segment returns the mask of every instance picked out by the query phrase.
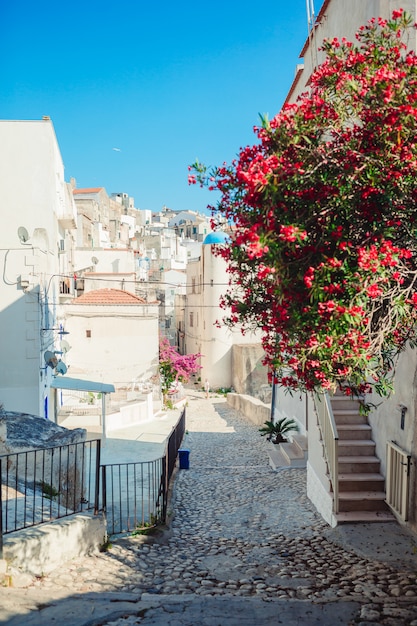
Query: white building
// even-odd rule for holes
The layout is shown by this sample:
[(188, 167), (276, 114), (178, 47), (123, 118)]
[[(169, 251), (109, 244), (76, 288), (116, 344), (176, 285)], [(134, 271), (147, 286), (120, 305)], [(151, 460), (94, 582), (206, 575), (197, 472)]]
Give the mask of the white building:
[(202, 369), (200, 375), (203, 382), (207, 377), (212, 389), (219, 388), (230, 388), (234, 384), (233, 365), (233, 346), (246, 346), (251, 347), (255, 344), (259, 344), (259, 338), (252, 334), (242, 334), (239, 327), (233, 331), (220, 322), (226, 312), (220, 308), (220, 299), (226, 291), (228, 284), (228, 276), (224, 259), (214, 254), (213, 247), (227, 243), (227, 235), (222, 232), (215, 232), (207, 235), (203, 242), (199, 257), (190, 261), (187, 266), (187, 292), (184, 304), (184, 329), (182, 323), (178, 329), (180, 334), (184, 333), (182, 344), (186, 354), (200, 353)]
[(70, 188), (64, 181), (64, 167), (51, 119), (45, 118), (38, 121), (0, 121), (0, 188), (2, 227), (0, 231), (0, 249), (3, 279), (0, 285), (0, 309), (1, 313), (0, 336), (1, 349), (0, 400), (6, 410), (25, 412), (49, 417), (49, 391), (53, 373), (52, 365), (57, 357), (54, 351), (59, 351), (63, 318), (61, 305), (71, 297), (73, 264), (71, 250), (73, 246), (77, 215)]
[[(325, 55), (321, 48), (324, 39), (336, 37), (340, 39), (344, 36), (347, 40), (355, 42), (356, 31), (374, 17), (390, 18), (393, 11), (402, 8), (411, 15), (416, 15), (416, 0), (350, 0), (348, 8), (343, 0), (324, 0), (318, 13), (314, 16), (314, 0), (307, 0), (307, 4), (310, 8), (308, 35), (299, 55), (300, 62), (296, 66), (294, 80), (288, 92), (285, 102), (294, 102), (307, 88), (308, 82), (313, 70), (324, 61)], [(409, 46), (415, 48), (417, 34), (414, 34), (414, 41), (410, 41)]]
[(68, 353), (67, 364), (72, 374), (82, 379), (92, 378), (102, 382), (112, 382), (116, 389), (127, 389), (139, 380), (144, 383), (150, 381), (158, 371), (158, 302), (147, 302), (128, 291), (106, 288), (87, 292), (74, 300), (66, 309), (66, 327), (70, 334), (71, 349)]

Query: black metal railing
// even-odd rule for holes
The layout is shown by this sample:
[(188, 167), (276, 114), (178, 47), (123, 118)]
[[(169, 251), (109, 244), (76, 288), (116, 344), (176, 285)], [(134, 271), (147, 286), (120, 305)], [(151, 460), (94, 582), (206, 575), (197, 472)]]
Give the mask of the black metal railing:
[(101, 481), (102, 497), (101, 508), (105, 511), (107, 522), (107, 531), (109, 535), (132, 531), (136, 529), (149, 527), (166, 521), (169, 483), (174, 469), (178, 453), (185, 431), (185, 407), (178, 421), (168, 439), (164, 456), (154, 461), (113, 464), (101, 466)]
[(163, 474), (163, 458), (152, 461), (144, 462), (135, 462), (101, 465), (102, 489), (102, 508), (106, 515), (108, 535), (132, 531), (136, 528), (153, 525), (161, 520), (162, 512), (158, 507), (158, 497), (160, 481)]
[(109, 535), (125, 532), (166, 521), (169, 483), (174, 470), (179, 448), (184, 437), (186, 412), (184, 408), (168, 439), (164, 456), (154, 461), (100, 465), (101, 449), (100, 440), (95, 440), (4, 455), (0, 456), (0, 558), (2, 558), (3, 535), (85, 511), (92, 511), (96, 514), (102, 510), (107, 517), (107, 530)]
[(94, 440), (40, 449), (35, 449), (0, 456), (0, 473), (1, 479), (0, 502), (0, 536), (12, 532), (68, 516), (81, 511), (92, 510), (98, 511), (99, 493), (100, 440)]
[(168, 478), (168, 482), (172, 475), (175, 465), (179, 449), (185, 433), (186, 409), (184, 407), (180, 417), (169, 438), (167, 444)]

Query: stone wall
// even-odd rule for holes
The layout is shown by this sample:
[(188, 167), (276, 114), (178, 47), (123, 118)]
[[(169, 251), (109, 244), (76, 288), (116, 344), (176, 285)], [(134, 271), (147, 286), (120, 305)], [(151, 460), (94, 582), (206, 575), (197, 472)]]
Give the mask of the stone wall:
[(260, 343), (255, 343), (251, 344), (235, 344), (232, 348), (232, 384), (233, 388), (237, 393), (252, 396), (261, 400), (266, 403), (270, 402), (272, 393), (267, 376), (268, 370), (262, 363), (265, 353)]
[(244, 415), (257, 426), (263, 426), (264, 422), (270, 419), (271, 407), (260, 400), (251, 396), (234, 393), (227, 393), (227, 403), (232, 407)]
[(41, 576), (51, 572), (64, 562), (77, 557), (99, 552), (102, 545), (107, 541), (107, 531), (104, 516), (85, 513), (74, 515), (51, 523), (21, 530), (4, 536), (3, 555), (6, 567), (2, 568), (12, 585), (17, 583), (19, 578), (23, 574), (29, 574), (33, 576)]
[(86, 439), (87, 432), (83, 429), (68, 430), (44, 418), (22, 413), (3, 411), (0, 415), (0, 455), (7, 455), (7, 463), (2, 463), (2, 485), (18, 486), (18, 491), (26, 488), (43, 491), (47, 495), (59, 493), (60, 505), (75, 511), (84, 497), (82, 480), (85, 470), (84, 448), (82, 444)]

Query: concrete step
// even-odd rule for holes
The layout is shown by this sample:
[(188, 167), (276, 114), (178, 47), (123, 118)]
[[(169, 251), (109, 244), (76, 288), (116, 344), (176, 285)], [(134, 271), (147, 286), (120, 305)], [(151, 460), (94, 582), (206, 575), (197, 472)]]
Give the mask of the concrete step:
[(268, 452), (270, 466), (275, 470), (290, 467), (288, 459), (280, 450), (279, 445), (273, 445), (268, 447), (267, 454)]
[(338, 393), (330, 397), (331, 403), (333, 409), (359, 410), (360, 402), (357, 398), (355, 398)]
[(352, 440), (357, 439), (364, 440), (368, 440), (372, 439), (372, 430), (369, 424), (338, 424), (337, 429), (339, 437), (339, 443), (343, 440)]
[(359, 412), (359, 410), (354, 410), (338, 409), (333, 407), (333, 414), (337, 427), (340, 424), (367, 424), (367, 417)]
[(292, 467), (306, 467), (306, 462), (304, 452), (296, 443), (292, 443), (288, 442), (279, 444), (280, 451), (283, 455), (288, 461), (288, 465)]
[(385, 499), (385, 493), (382, 491), (371, 491), (349, 492), (346, 491), (339, 494), (339, 512), (358, 511), (384, 511), (388, 509)]
[(343, 439), (338, 442), (339, 457), (356, 456), (365, 456), (370, 457), (375, 456), (375, 443), (371, 440), (347, 439)]
[(337, 522), (338, 524), (349, 523), (359, 523), (366, 522), (364, 523), (380, 522), (392, 522), (396, 521), (394, 515), (389, 511), (351, 511), (347, 512), (339, 512), (336, 516)]
[(339, 473), (339, 493), (353, 491), (383, 491), (385, 483), (384, 477), (378, 473), (371, 473), (367, 472), (362, 474), (356, 473)]
[(306, 436), (297, 434), (292, 436), (292, 440), (294, 444), (295, 444), (303, 451), (305, 458), (307, 458), (308, 450), (308, 440)]
[(277, 444), (273, 444), (267, 448), (271, 467), (274, 469), (293, 467), (306, 467), (307, 453), (307, 438), (303, 435), (294, 435), (291, 442)]
[(352, 474), (379, 473), (380, 469), (380, 460), (374, 456), (343, 456), (339, 455), (339, 472), (343, 474)]

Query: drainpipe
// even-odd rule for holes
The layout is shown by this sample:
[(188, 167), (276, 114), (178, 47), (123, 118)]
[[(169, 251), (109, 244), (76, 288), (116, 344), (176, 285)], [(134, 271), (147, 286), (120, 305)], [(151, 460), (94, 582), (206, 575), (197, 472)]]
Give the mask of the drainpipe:
[(271, 422), (274, 422), (275, 403), (276, 401), (276, 381), (275, 374), (273, 374), (272, 379), (272, 389), (271, 408), (271, 416), (270, 418)]

